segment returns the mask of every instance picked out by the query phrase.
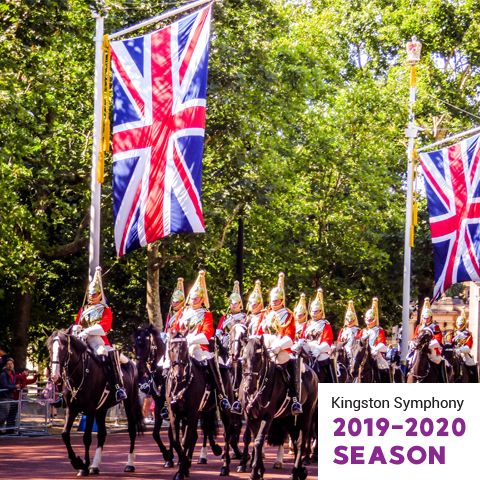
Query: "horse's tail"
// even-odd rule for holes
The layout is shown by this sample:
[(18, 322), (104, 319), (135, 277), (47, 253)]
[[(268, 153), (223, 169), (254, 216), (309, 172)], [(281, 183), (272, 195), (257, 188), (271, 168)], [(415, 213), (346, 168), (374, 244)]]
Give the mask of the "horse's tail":
[(278, 418), (279, 419), (274, 419), (270, 427), (268, 434), (268, 445), (273, 446), (279, 446), (284, 444), (288, 437), (288, 433), (284, 426), (284, 419)]
[(210, 409), (209, 411), (203, 412), (200, 417), (202, 430), (207, 436), (212, 435), (214, 439), (218, 437), (218, 433), (217, 414), (216, 409)]

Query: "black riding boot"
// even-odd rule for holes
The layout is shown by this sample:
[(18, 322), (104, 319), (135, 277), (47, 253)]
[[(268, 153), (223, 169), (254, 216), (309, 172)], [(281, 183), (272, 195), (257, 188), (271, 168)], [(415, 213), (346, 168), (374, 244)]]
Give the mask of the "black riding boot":
[(292, 415), (298, 415), (303, 413), (302, 404), (300, 403), (301, 395), (301, 365), (302, 361), (301, 356), (291, 361), (295, 362), (294, 363), (293, 368), (293, 374), (291, 380), (293, 384), (293, 388), (294, 396), (292, 399), (292, 405), (291, 409)]
[(108, 352), (111, 363), (115, 385), (116, 392), (115, 397), (117, 402), (124, 401), (127, 397), (127, 395), (124, 388), (123, 377), (120, 364), (119, 356), (118, 351), (114, 350)]
[(226, 411), (230, 410), (231, 407), (226, 396), (221, 376), (218, 365), (214, 357), (211, 357), (207, 362), (215, 383), (215, 388), (219, 401), (219, 406), (221, 410)]
[(437, 365), (438, 371), (439, 369), (440, 381), (441, 379), (440, 383), (449, 383), (448, 380), (446, 369), (446, 365), (445, 360), (443, 360)]

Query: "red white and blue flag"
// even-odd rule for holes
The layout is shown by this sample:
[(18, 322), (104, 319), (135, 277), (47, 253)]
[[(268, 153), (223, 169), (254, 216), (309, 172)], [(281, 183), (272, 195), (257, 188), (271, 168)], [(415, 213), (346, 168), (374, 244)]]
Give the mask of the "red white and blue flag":
[(476, 135), (448, 148), (419, 155), (424, 172), (425, 184), (428, 205), (435, 262), (435, 278), (434, 299), (436, 299), (452, 285), (459, 282), (480, 280), (480, 166), (480, 135)]
[(119, 256), (173, 233), (204, 232), (201, 198), (201, 186), (203, 143), (205, 132), (206, 98), (211, 12), (210, 5), (161, 30), (143, 36), (121, 41), (111, 42), (114, 102), (113, 109), (113, 200), (116, 248)]

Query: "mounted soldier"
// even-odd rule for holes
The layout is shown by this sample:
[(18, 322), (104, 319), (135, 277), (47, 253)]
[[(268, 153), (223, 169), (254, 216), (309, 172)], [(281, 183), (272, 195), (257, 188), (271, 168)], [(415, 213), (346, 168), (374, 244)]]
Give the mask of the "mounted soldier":
[(229, 299), (229, 304), (227, 314), (221, 317), (219, 324), (216, 330), (216, 335), (221, 339), (222, 343), (228, 342), (229, 334), (232, 327), (237, 323), (246, 323), (247, 317), (245, 313), (243, 313), (243, 304), (240, 292), (239, 281), (234, 281), (234, 287)]
[(81, 340), (85, 341), (95, 354), (101, 358), (108, 356), (111, 362), (116, 392), (116, 402), (124, 401), (127, 397), (124, 386), (123, 378), (120, 363), (128, 363), (128, 359), (111, 346), (106, 336), (112, 325), (112, 311), (107, 305), (102, 283), (101, 272), (101, 267), (96, 267), (95, 275), (88, 288), (88, 302), (79, 310), (76, 321), (71, 332)]
[[(299, 303), (295, 309), (295, 317), (297, 321), (297, 334), (300, 333), (297, 345), (301, 345), (305, 351), (313, 356), (318, 361), (318, 366), (324, 369), (327, 376), (332, 383), (338, 383), (336, 372), (330, 356), (333, 340), (333, 332), (330, 323), (325, 319), (323, 295), (323, 290), (319, 288), (315, 299), (310, 306), (311, 321), (302, 321), (308, 317), (305, 302), (305, 296), (302, 292)], [(298, 347), (293, 348), (294, 352)]]
[(261, 280), (256, 280), (254, 289), (252, 293), (249, 298), (248, 304), (249, 314), (247, 318), (247, 322), (248, 330), (250, 335), (256, 335), (260, 334), (257, 331), (260, 327), (264, 319), (265, 315), (267, 311), (264, 307), (263, 298), (261, 290)]
[(337, 341), (345, 343), (345, 350), (350, 358), (351, 352), (351, 348), (353, 341), (354, 337), (360, 337), (362, 334), (361, 330), (358, 324), (358, 320), (355, 311), (354, 307), (353, 300), (350, 300), (348, 305), (343, 328), (339, 332)]
[(225, 411), (230, 409), (230, 405), (226, 396), (216, 356), (209, 351), (209, 341), (212, 337), (214, 333), (213, 318), (212, 314), (209, 310), (209, 302), (205, 279), (205, 271), (201, 270), (195, 283), (188, 295), (183, 312), (181, 316), (176, 323), (174, 329), (183, 333), (186, 337), (189, 349), (189, 354), (201, 364), (206, 363), (214, 381), (220, 408)]
[(294, 343), (296, 331), (293, 312), (286, 308), (285, 304), (284, 273), (280, 273), (277, 286), (273, 288), (270, 294), (270, 300), (269, 311), (265, 317), (259, 332), (261, 334), (265, 333), (273, 335), (273, 340), (269, 346), (269, 352), (274, 357), (277, 364), (286, 364), (290, 374), (291, 387), (293, 392), (292, 405), (291, 409), (292, 415), (300, 415), (303, 411), (300, 401), (302, 358), (294, 355), (291, 349)]
[(384, 353), (389, 349), (386, 345), (386, 338), (384, 330), (379, 325), (378, 298), (374, 297), (372, 301), (372, 307), (366, 312), (365, 317), (366, 328), (362, 332), (362, 338), (368, 338), (371, 350), (371, 354), (377, 364), (380, 375), (387, 377), (384, 383), (390, 383), (390, 373), (389, 375), (390, 368), (387, 361), (384, 356)]
[[(413, 338), (410, 342), (410, 347), (412, 347), (414, 341), (419, 333), (425, 329), (431, 330), (433, 337), (429, 344), (430, 353), (429, 354), (429, 360), (437, 366), (440, 375), (441, 383), (448, 383), (445, 360), (442, 356), (441, 353), (443, 346), (443, 338), (441, 330), (438, 324), (433, 319), (433, 313), (430, 304), (430, 300), (427, 296), (425, 299), (422, 311), (422, 317), (420, 325), (416, 327)], [(408, 357), (413, 358), (411, 351)]]
[(460, 357), (461, 357), (470, 374), (471, 379), (471, 383), (478, 383), (478, 373), (477, 366), (470, 352), (473, 345), (473, 337), (467, 328), (467, 319), (465, 311), (465, 307), (461, 307), (461, 315), (456, 319), (455, 328), (447, 337), (447, 342), (452, 344), (455, 350), (455, 354)]
[(185, 302), (184, 285), (184, 279), (180, 277), (177, 281), (177, 286), (173, 293), (171, 300), (170, 311), (166, 319), (165, 332), (168, 337), (175, 328), (174, 327), (178, 321), (182, 314), (184, 307)]

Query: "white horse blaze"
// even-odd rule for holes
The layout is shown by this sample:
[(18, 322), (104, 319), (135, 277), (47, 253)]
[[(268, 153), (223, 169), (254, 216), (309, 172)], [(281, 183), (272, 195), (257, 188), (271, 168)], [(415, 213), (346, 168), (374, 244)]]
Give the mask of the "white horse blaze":
[(52, 348), (53, 352), (52, 365), (53, 366), (52, 373), (52, 377), (59, 379), (60, 375), (59, 353), (60, 345), (60, 339), (57, 335), (54, 339), (54, 340)]
[(102, 460), (102, 454), (103, 448), (101, 447), (97, 447), (96, 451), (95, 456), (91, 465), (90, 468), (96, 468), (100, 467)]

